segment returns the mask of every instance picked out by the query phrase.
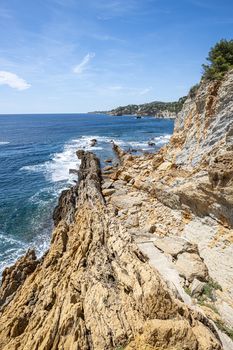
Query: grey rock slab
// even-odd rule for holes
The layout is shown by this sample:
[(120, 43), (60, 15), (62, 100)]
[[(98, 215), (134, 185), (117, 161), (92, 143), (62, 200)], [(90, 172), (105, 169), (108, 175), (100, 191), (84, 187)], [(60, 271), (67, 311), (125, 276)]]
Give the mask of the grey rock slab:
[(169, 254), (173, 256), (176, 256), (184, 252), (196, 252), (197, 254), (197, 247), (196, 245), (191, 243), (186, 239), (180, 237), (176, 237), (169, 236), (165, 237), (156, 237), (155, 241), (154, 242), (155, 246), (167, 254)]
[(161, 275), (169, 287), (177, 297), (179, 297), (188, 305), (192, 305), (192, 301), (189, 295), (185, 291), (181, 285), (181, 281), (178, 273), (171, 262), (167, 259), (165, 255), (157, 248), (156, 248), (152, 242), (148, 242), (144, 243), (139, 243), (138, 246), (143, 253), (148, 256), (150, 264), (157, 270), (158, 270)]

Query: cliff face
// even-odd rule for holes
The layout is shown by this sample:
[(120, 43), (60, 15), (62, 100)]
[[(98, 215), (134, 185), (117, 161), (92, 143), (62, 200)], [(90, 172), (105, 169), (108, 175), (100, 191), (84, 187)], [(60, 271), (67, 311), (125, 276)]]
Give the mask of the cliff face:
[(189, 97), (185, 102), (182, 110), (179, 114), (176, 122), (174, 135), (171, 144), (175, 149), (176, 157), (175, 162), (187, 167), (188, 165), (195, 166), (206, 158), (208, 162), (210, 156), (216, 153), (232, 150), (233, 142), (233, 74), (232, 70), (222, 82), (203, 82), (193, 97)]
[[(0, 350), (52, 349), (109, 350), (113, 349), (142, 350), (213, 350), (232, 349), (232, 342), (222, 331), (229, 334), (232, 326), (232, 284), (233, 280), (232, 265), (232, 239), (233, 235), (231, 208), (232, 171), (230, 118), (231, 114), (232, 73), (222, 84), (202, 84), (195, 99), (188, 99), (177, 120), (175, 132), (170, 144), (155, 155), (136, 156), (128, 155), (115, 146), (120, 165), (105, 173), (100, 171), (98, 159), (91, 153), (78, 152), (81, 162), (78, 184), (62, 194), (54, 214), (56, 227), (52, 236), (51, 247), (39, 262), (34, 253), (30, 251), (13, 266), (4, 271), (0, 295)], [(220, 332), (212, 321), (220, 327)]]

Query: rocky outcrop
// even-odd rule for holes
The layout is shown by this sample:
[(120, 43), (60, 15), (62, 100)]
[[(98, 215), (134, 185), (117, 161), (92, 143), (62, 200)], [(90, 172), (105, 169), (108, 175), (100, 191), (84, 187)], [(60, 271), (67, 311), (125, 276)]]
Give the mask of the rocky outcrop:
[(49, 251), (38, 261), (31, 250), (12, 267), (5, 270), (0, 291), (0, 350), (22, 349), (107, 350), (124, 348), (128, 350), (159, 350), (163, 349), (210, 350), (232, 349), (231, 335), (233, 307), (233, 284), (232, 261), (233, 252), (232, 189), (232, 129), (231, 122), (233, 110), (232, 100), (233, 72), (230, 72), (222, 83), (202, 82), (196, 94), (189, 97), (177, 119), (174, 135), (169, 145), (160, 150), (156, 155), (133, 156), (124, 152), (115, 144), (114, 149), (118, 157), (118, 166), (113, 165), (101, 172), (98, 159), (90, 152), (77, 151), (77, 156), (82, 160), (76, 185), (62, 193), (54, 213), (55, 226)]
[[(201, 349), (220, 350), (222, 347), (214, 328), (200, 312), (190, 309), (173, 295), (159, 273), (150, 264), (148, 259), (135, 244), (132, 236), (118, 216), (111, 204), (106, 203), (101, 191), (102, 182), (98, 161), (92, 153), (80, 153), (82, 160), (79, 175), (79, 184), (75, 186), (76, 202), (64, 202), (67, 207), (62, 213), (69, 213), (70, 207), (75, 210), (72, 220), (67, 220), (67, 215), (62, 214), (53, 233), (50, 250), (37, 265), (36, 270), (30, 269), (20, 283), (10, 301), (1, 312), (0, 335), (0, 349), (68, 349), (114, 349), (128, 344), (129, 349), (149, 348), (154, 349), (173, 349), (179, 347), (192, 350)], [(18, 271), (22, 263), (18, 262), (11, 271)], [(11, 284), (13, 277), (9, 276), (7, 283)], [(138, 205), (135, 201), (132, 208)]]
[[(232, 317), (233, 311), (232, 297), (233, 293), (233, 275), (232, 271), (233, 235), (232, 167), (233, 103), (232, 95), (233, 87), (233, 74), (231, 70), (222, 82), (209, 82), (203, 81), (194, 96), (190, 95), (176, 121), (175, 131), (170, 143), (157, 154), (153, 156), (136, 157), (132, 160), (125, 159), (117, 173), (117, 179), (126, 179), (127, 185), (131, 190), (124, 199), (115, 192), (111, 200), (123, 213), (127, 206), (120, 208), (121, 204), (134, 197), (133, 193), (140, 193), (142, 203), (138, 211), (138, 219), (137, 234), (132, 225), (131, 230), (145, 246), (145, 250), (157, 266), (163, 261), (158, 251), (153, 250), (150, 241), (156, 239), (152, 236), (173, 237), (182, 236), (191, 243), (198, 246), (200, 257), (194, 256), (189, 252), (176, 256), (169, 253), (169, 245), (164, 249), (159, 248), (167, 258), (167, 270), (161, 269), (165, 277), (177, 284), (177, 276), (171, 274), (174, 265), (181, 279), (180, 283), (189, 289), (189, 293), (194, 295), (195, 302), (200, 304), (204, 310), (204, 305), (217, 311), (212, 313), (211, 318), (215, 320), (221, 315), (221, 322), (226, 323), (226, 334), (232, 334), (233, 321)], [(177, 250), (177, 243), (173, 242), (171, 250)], [(231, 349), (232, 345), (226, 345), (226, 349)], [(195, 289), (200, 288), (195, 297)]]
[(229, 150), (232, 145), (232, 124), (233, 102), (233, 73), (232, 71), (227, 74), (226, 78), (222, 81), (213, 82), (203, 81), (196, 93), (194, 97), (189, 97), (185, 102), (183, 108), (176, 121), (174, 135), (171, 140), (170, 146), (174, 149), (174, 153), (170, 148), (170, 155), (174, 154), (174, 159), (175, 163), (186, 167), (191, 166), (196, 166), (201, 162), (207, 161), (216, 153)]
[(26, 279), (36, 268), (39, 262), (36, 258), (35, 251), (29, 249), (25, 256), (19, 259), (14, 266), (6, 268), (3, 272), (0, 293), (0, 310), (3, 310), (6, 305), (11, 301), (15, 294), (18, 288), (23, 284)]

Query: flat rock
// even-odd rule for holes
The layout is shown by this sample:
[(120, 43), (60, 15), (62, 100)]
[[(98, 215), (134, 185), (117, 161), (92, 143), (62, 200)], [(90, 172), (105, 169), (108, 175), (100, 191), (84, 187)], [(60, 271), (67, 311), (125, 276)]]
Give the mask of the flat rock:
[(166, 237), (156, 237), (154, 243), (154, 245), (165, 253), (170, 255), (175, 256), (184, 252), (198, 252), (197, 247), (196, 245), (191, 243), (187, 240), (183, 238), (179, 237), (173, 237), (170, 236)]
[(140, 197), (134, 197), (127, 195), (122, 195), (118, 196), (112, 196), (111, 200), (112, 204), (116, 206), (117, 208), (122, 209), (126, 209), (130, 208), (134, 206), (138, 206), (142, 205), (142, 198)]
[(112, 188), (112, 186), (114, 182), (113, 180), (108, 179), (105, 181), (104, 182), (102, 185), (102, 189), (109, 189), (111, 186)]
[(113, 194), (115, 191), (115, 189), (113, 188), (107, 188), (102, 190), (102, 194), (105, 196), (109, 196)]

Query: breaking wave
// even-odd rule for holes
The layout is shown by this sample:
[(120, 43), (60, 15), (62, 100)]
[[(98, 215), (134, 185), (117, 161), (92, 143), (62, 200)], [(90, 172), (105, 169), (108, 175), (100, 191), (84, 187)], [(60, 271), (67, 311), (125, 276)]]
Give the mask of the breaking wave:
[[(109, 137), (91, 135), (93, 136), (83, 136), (78, 139), (74, 139), (65, 144), (63, 150), (59, 152), (52, 155), (50, 160), (44, 163), (33, 165), (29, 165), (25, 166), (20, 169), (21, 171), (38, 172), (42, 172), (48, 181), (55, 182), (65, 181), (71, 184), (78, 177), (75, 175), (70, 173), (69, 169), (78, 169), (80, 165), (80, 160), (76, 156), (76, 151), (79, 149), (90, 151), (100, 151), (106, 149), (106, 145), (110, 145), (110, 142), (113, 141), (120, 146), (126, 149), (131, 148), (145, 151), (153, 149), (148, 143), (149, 141), (153, 142), (156, 148), (160, 147), (169, 142), (171, 135), (165, 134), (167, 135), (157, 136), (147, 141), (134, 141), (118, 139), (117, 138), (113, 139)], [(97, 139), (97, 144), (93, 148), (91, 145), (91, 139)]]

